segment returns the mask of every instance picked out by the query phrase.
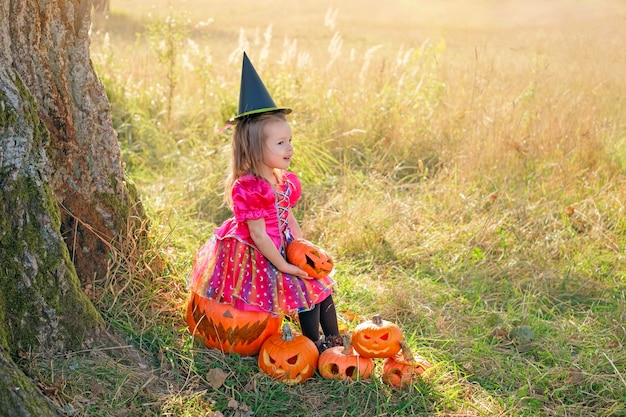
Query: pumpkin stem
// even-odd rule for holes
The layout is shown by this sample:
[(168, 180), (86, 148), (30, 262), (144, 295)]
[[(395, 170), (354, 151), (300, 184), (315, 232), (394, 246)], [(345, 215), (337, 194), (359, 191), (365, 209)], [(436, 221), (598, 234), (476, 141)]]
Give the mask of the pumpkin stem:
[(282, 329), (282, 335), (281, 339), (284, 341), (292, 341), (295, 337), (291, 328), (289, 324), (288, 323), (284, 323)]
[(377, 314), (372, 317), (372, 322), (377, 325), (382, 325), (383, 323), (383, 321), (380, 315), (378, 314)]
[(400, 343), (402, 351), (402, 354), (404, 358), (407, 362), (414, 362), (414, 356), (408, 344), (405, 340), (401, 340)]
[(343, 349), (342, 354), (345, 355), (351, 355), (352, 353), (351, 336), (348, 334), (342, 334), (343, 345)]

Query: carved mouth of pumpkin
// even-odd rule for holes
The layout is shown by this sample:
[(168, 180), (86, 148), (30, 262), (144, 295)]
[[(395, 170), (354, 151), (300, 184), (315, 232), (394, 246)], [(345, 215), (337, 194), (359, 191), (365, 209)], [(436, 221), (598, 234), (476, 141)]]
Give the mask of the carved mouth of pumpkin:
[(285, 383), (290, 385), (293, 384), (299, 384), (303, 382), (303, 375), (305, 375), (312, 371), (310, 365), (306, 365), (298, 374), (295, 378), (281, 378), (281, 381)]
[(306, 264), (310, 267), (314, 269), (316, 268), (315, 262), (307, 253), (305, 256), (306, 260)]
[[(319, 273), (319, 272), (324, 271), (330, 271), (330, 265), (324, 264), (320, 265), (316, 264), (315, 260), (308, 254), (305, 254), (306, 264), (308, 266), (315, 271)], [(319, 255), (317, 255), (317, 256), (319, 260)]]
[[(226, 343), (232, 346), (240, 344), (245, 346), (255, 341), (262, 335), (268, 325), (269, 317), (266, 317), (263, 321), (259, 321), (252, 323), (246, 323), (242, 326), (236, 326), (232, 328), (198, 311), (193, 313), (197, 323), (197, 328), (204, 334), (206, 338), (213, 342), (217, 342), (219, 345)], [(224, 315), (224, 317), (232, 316), (228, 310)]]
[[(296, 371), (291, 369), (286, 369), (280, 366), (272, 365), (273, 377), (287, 384), (300, 384), (303, 380), (303, 376), (311, 372), (311, 366), (307, 365), (302, 369), (300, 371)], [(274, 360), (268, 356), (267, 357), (273, 365), (275, 361)], [(291, 375), (297, 372), (296, 378), (290, 378)], [(293, 365), (294, 363), (288, 361), (289, 365)]]

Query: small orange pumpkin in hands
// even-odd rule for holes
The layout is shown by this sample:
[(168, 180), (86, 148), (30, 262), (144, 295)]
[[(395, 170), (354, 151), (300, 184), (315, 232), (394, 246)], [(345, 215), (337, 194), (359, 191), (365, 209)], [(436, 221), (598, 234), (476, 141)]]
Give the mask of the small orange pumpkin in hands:
[(374, 315), (372, 320), (361, 323), (355, 329), (352, 336), (352, 344), (355, 350), (362, 356), (370, 358), (387, 358), (396, 355), (401, 349), (400, 343), (403, 339), (403, 334), (400, 328), (396, 324), (382, 319), (379, 315)]
[(375, 366), (375, 364), (372, 358), (366, 358), (361, 356), (353, 349), (349, 335), (342, 335), (343, 341), (343, 346), (338, 346), (332, 347), (322, 352), (319, 358), (318, 365), (318, 371), (323, 378), (328, 379), (357, 380), (355, 379), (368, 379)]
[(408, 344), (404, 340), (400, 342), (402, 349), (400, 353), (384, 360), (382, 376), (383, 381), (389, 385), (400, 388), (410, 385), (415, 379), (421, 375), (432, 366), (427, 360), (420, 356), (412, 353)]
[(317, 366), (319, 355), (317, 347), (310, 339), (305, 336), (293, 333), (289, 323), (284, 323), (282, 330), (282, 334), (276, 334), (268, 338), (263, 344), (259, 352), (258, 365), (261, 370), (273, 378), (288, 384), (298, 384), (303, 382), (315, 374)]
[(297, 266), (304, 271), (311, 277), (319, 279), (329, 275), (333, 268), (333, 259), (328, 253), (311, 242), (304, 239), (295, 239), (287, 245), (286, 253), (288, 261), (292, 264)]

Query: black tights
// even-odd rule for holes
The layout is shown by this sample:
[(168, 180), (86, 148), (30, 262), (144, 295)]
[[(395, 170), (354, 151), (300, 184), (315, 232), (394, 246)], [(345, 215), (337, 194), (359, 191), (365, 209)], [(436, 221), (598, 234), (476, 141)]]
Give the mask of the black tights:
[(325, 336), (338, 336), (339, 334), (337, 316), (334, 302), (331, 295), (319, 303), (311, 310), (298, 313), (301, 328), (303, 335), (315, 342), (315, 341), (319, 340), (320, 335), (319, 331), (320, 325)]

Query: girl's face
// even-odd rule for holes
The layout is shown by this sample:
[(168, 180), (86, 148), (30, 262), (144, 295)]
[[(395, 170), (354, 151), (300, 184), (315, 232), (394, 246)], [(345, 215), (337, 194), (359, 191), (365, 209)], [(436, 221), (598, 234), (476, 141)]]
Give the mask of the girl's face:
[(267, 123), (264, 127), (264, 131), (265, 141), (263, 149), (263, 156), (262, 161), (264, 166), (267, 170), (266, 174), (270, 174), (265, 178), (271, 178), (274, 169), (288, 169), (293, 154), (293, 148), (291, 143), (292, 139), (292, 133), (291, 128), (288, 122), (281, 120), (276, 120)]

